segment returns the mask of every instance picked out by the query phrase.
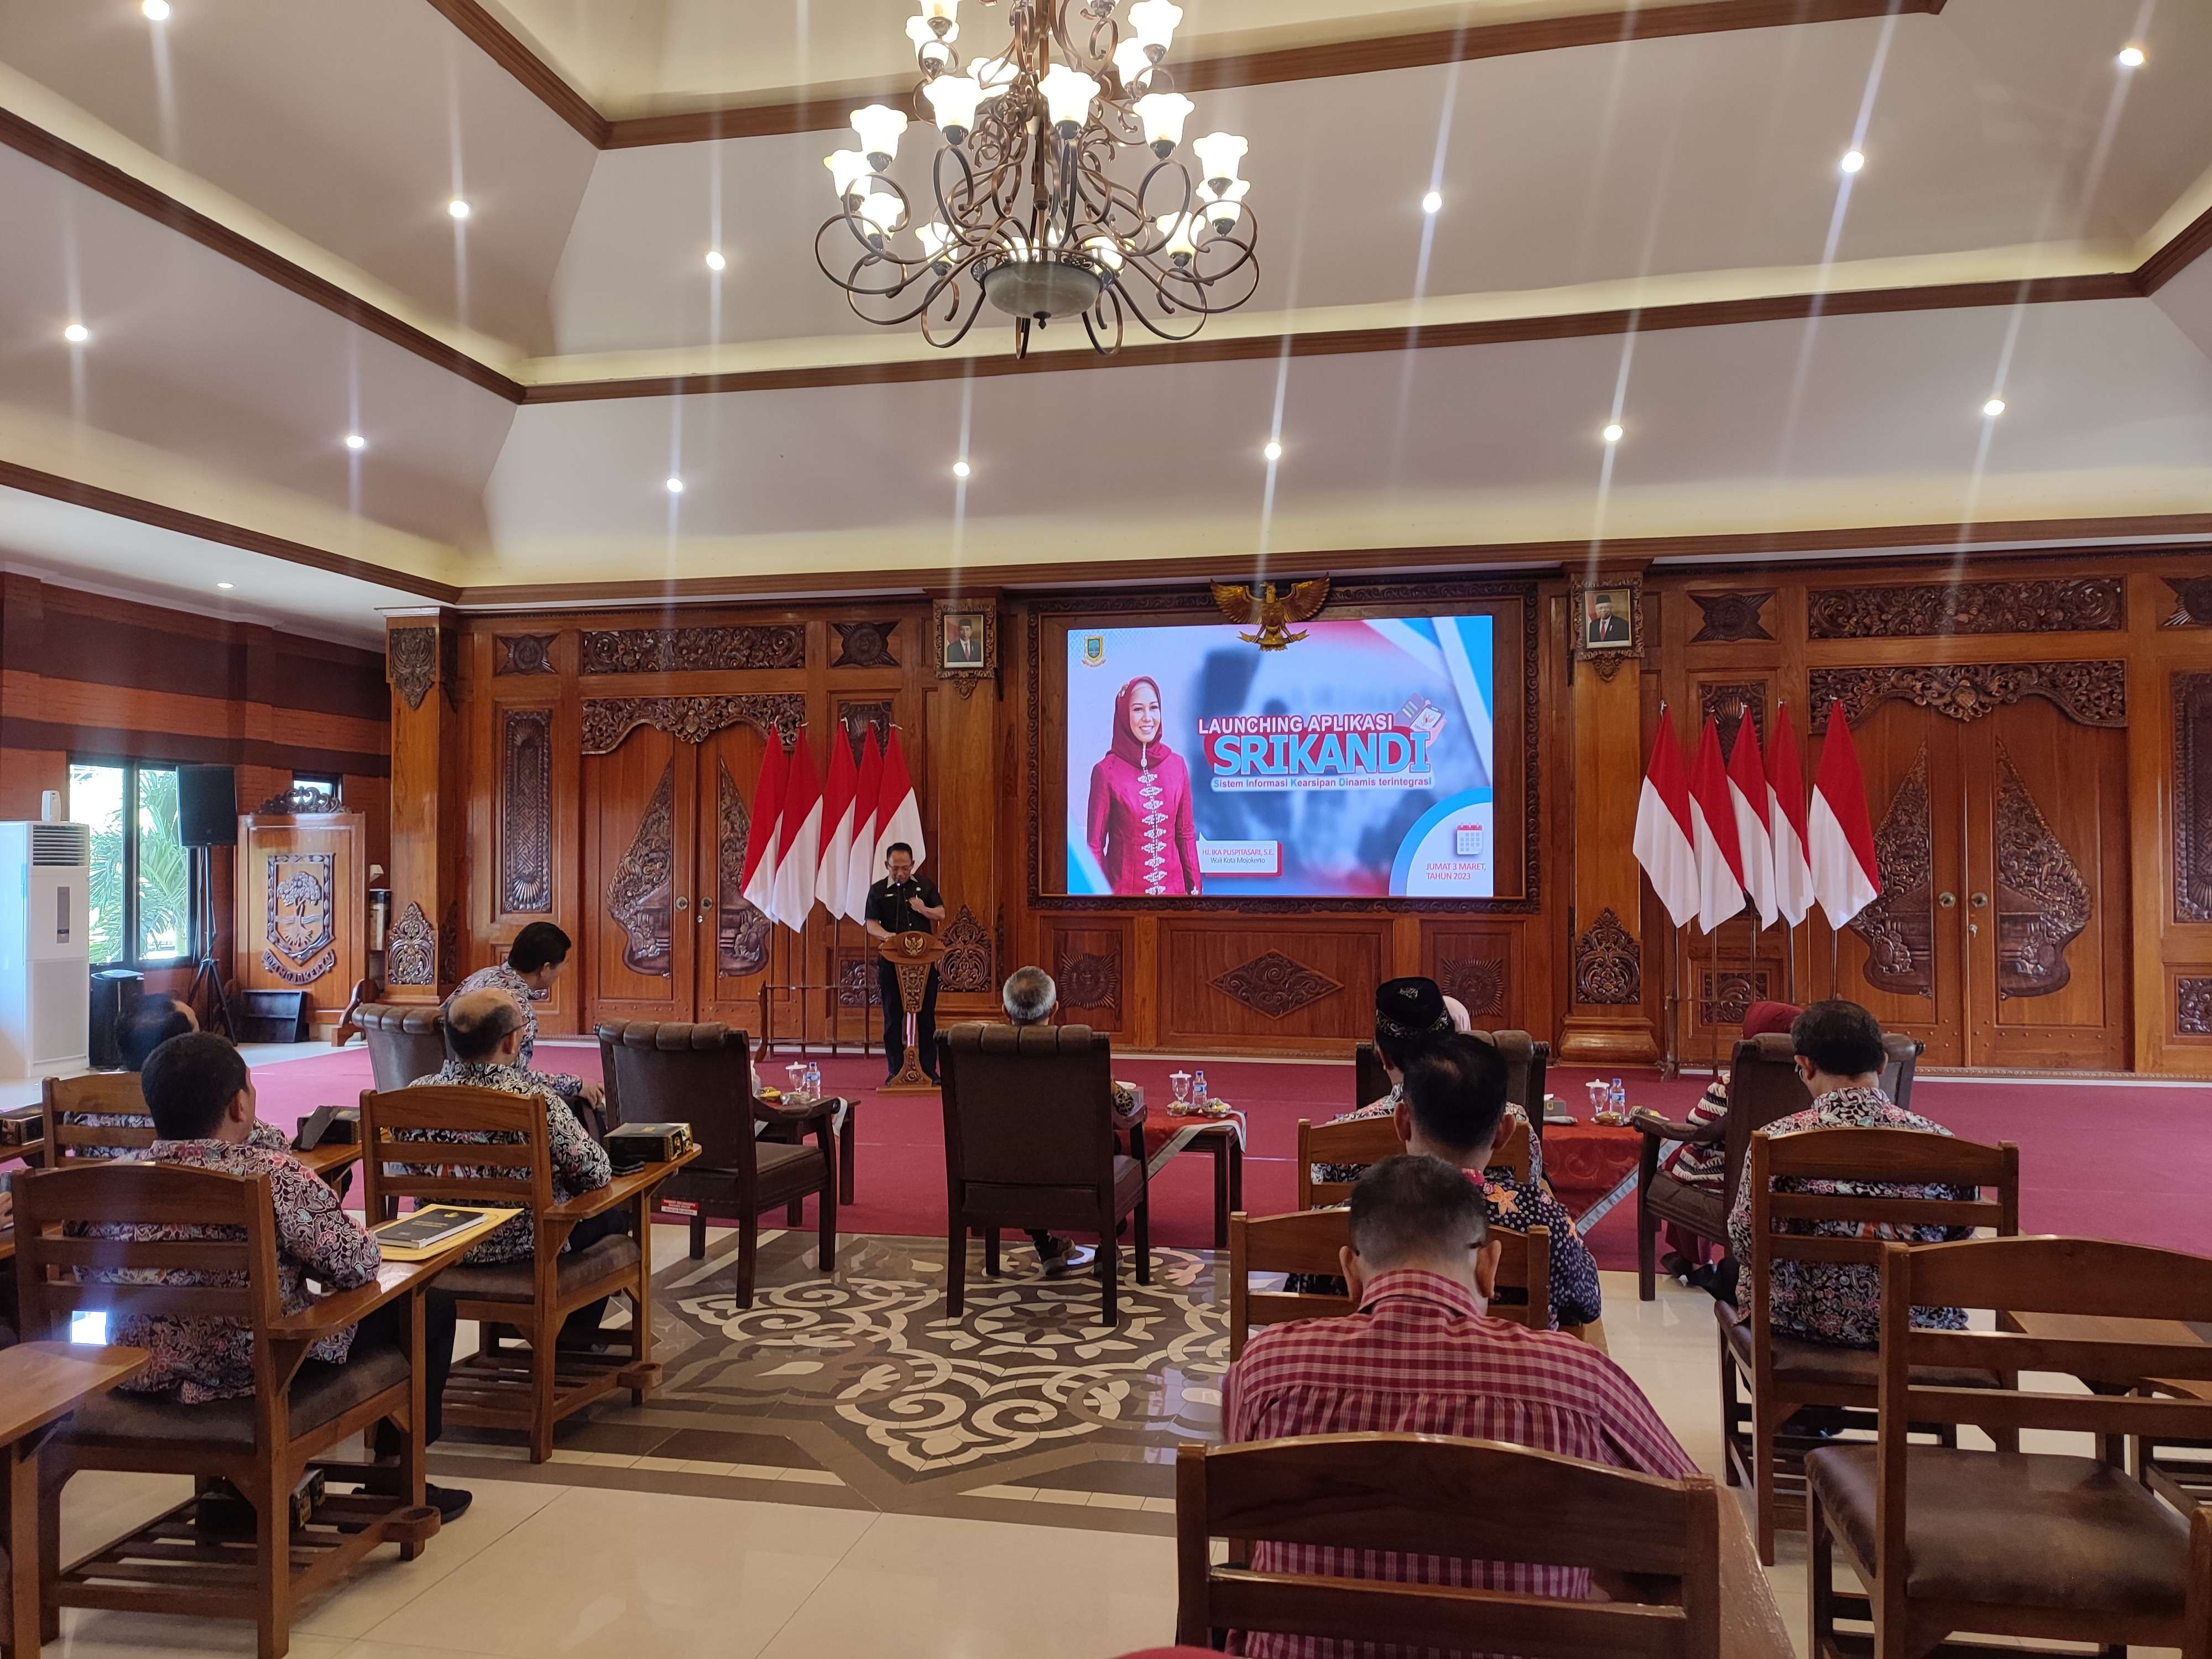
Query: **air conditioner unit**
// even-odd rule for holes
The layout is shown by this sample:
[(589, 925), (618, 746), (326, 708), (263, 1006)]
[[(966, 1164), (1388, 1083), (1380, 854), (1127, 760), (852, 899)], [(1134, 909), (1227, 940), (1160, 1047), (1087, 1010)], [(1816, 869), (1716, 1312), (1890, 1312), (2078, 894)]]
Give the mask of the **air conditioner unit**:
[(88, 1062), (90, 828), (79, 823), (0, 822), (0, 1078), (24, 1078), (84, 1066)]

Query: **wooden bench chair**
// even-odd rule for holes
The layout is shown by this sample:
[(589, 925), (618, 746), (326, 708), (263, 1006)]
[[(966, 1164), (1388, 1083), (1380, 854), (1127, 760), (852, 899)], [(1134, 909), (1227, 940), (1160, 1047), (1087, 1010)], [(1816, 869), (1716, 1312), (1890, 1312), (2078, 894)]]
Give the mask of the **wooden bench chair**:
[[(2096, 1644), (2108, 1655), (2136, 1647), (2178, 1649), (2186, 1659), (2212, 1656), (2212, 1515), (2154, 1468), (2131, 1477), (2114, 1454), (2124, 1437), (2212, 1438), (2212, 1400), (2132, 1394), (2148, 1377), (2212, 1382), (2212, 1347), (2197, 1334), (2212, 1318), (2212, 1260), (2140, 1246), (2069, 1238), (2016, 1237), (1883, 1249), (1879, 1441), (1823, 1448), (1808, 1455), (1811, 1652), (1823, 1659), (1844, 1653), (1899, 1659), (2019, 1651), (1953, 1639), (1958, 1632)], [(2108, 1448), (2105, 1457), (1908, 1444), (1908, 1426), (1930, 1423), (1975, 1425), (2002, 1441), (2029, 1429), (2087, 1433)], [(2058, 1373), (2107, 1393), (1960, 1388), (1942, 1379), (1957, 1371)], [(1996, 1310), (2001, 1329), (1942, 1332), (1912, 1327), (1915, 1305)], [(2107, 1330), (2111, 1322), (2173, 1322), (2198, 1328), (2165, 1334), (2148, 1323), (2117, 1339), (2058, 1334), (2084, 1315)], [(1850, 1564), (1866, 1595), (1839, 1593), (1832, 1572), (1838, 1552)], [(1837, 1631), (1838, 1620), (1871, 1620), (1874, 1638)]]
[[(1722, 1632), (1718, 1494), (1707, 1476), (1669, 1481), (1517, 1446), (1434, 1436), (1363, 1433), (1178, 1449), (1176, 1514), (1179, 1593), (1177, 1643), (1224, 1650), (1233, 1631), (1396, 1644), (1395, 1651), (1505, 1652), (1533, 1659), (1584, 1659), (1597, 1654), (1655, 1659), (1717, 1659)], [(1532, 1563), (1605, 1574), (1611, 1601), (1556, 1598), (1522, 1592), (1257, 1570), (1252, 1543), (1390, 1551), (1478, 1562)], [(1231, 1559), (1213, 1564), (1214, 1539), (1231, 1540)]]
[[(1236, 1212), (1230, 1222), (1231, 1358), (1241, 1357), (1251, 1326), (1343, 1315), (1355, 1311), (1348, 1296), (1253, 1291), (1249, 1281), (1253, 1273), (1340, 1275), (1340, 1250), (1351, 1243), (1350, 1211), (1340, 1207), (1259, 1218)], [(1540, 1329), (1548, 1328), (1550, 1235), (1544, 1226), (1522, 1231), (1492, 1226), (1489, 1236), (1502, 1243), (1497, 1286), (1526, 1291), (1526, 1304), (1493, 1306), (1492, 1316)]]
[[(130, 1073), (88, 1073), (69, 1079), (46, 1078), (42, 1084), (43, 1135), (49, 1166), (73, 1159), (111, 1158), (150, 1146), (158, 1137), (137, 1074)], [(80, 1121), (88, 1115), (131, 1120), (128, 1122), (92, 1123)]]
[[(638, 1188), (627, 1200), (636, 1206), (633, 1233), (601, 1237), (576, 1252), (562, 1249), (576, 1224), (624, 1200), (609, 1188), (556, 1201), (546, 1113), (540, 1100), (469, 1086), (431, 1085), (361, 1095), (365, 1201), (371, 1215), (401, 1200), (521, 1208), (532, 1217), (536, 1246), (530, 1258), (488, 1266), (458, 1265), (440, 1275), (436, 1287), (456, 1297), (458, 1318), (483, 1323), (479, 1352), (453, 1364), (447, 1387), (443, 1416), (449, 1424), (519, 1431), (526, 1436), (533, 1463), (550, 1459), (557, 1422), (623, 1387), (640, 1405), (659, 1374), (652, 1357), (651, 1269), (642, 1250), (652, 1188)], [(628, 1356), (556, 1350), (556, 1338), (567, 1315), (586, 1304), (618, 1293), (632, 1303)], [(422, 1132), (439, 1129), (497, 1133), (500, 1142), (406, 1144)], [(509, 1330), (521, 1334), (520, 1346), (506, 1340)]]
[[(355, 1321), (378, 1287), (331, 1294), (297, 1316), (282, 1310), (274, 1212), (267, 1178), (182, 1167), (86, 1160), (20, 1179), (15, 1187), (18, 1282), (27, 1339), (67, 1340), (74, 1314), (234, 1319), (253, 1329), (254, 1395), (191, 1406), (167, 1395), (118, 1392), (87, 1401), (40, 1453), (41, 1618), (48, 1638), (58, 1636), (61, 1607), (252, 1620), (262, 1659), (286, 1653), (295, 1607), (334, 1583), (368, 1552), (392, 1541), (411, 1560), (440, 1525), (436, 1510), (424, 1506), (422, 1322), (418, 1308), (404, 1348), (355, 1349), (343, 1366), (307, 1359), (313, 1343)], [(125, 1471), (227, 1480), (254, 1508), (253, 1535), (211, 1539), (198, 1530), (191, 1498), (64, 1566), (58, 1564), (60, 1499), (65, 1482), (82, 1470)], [(405, 1432), (405, 1451), (380, 1474), (395, 1495), (327, 1495), (303, 1527), (290, 1527), (290, 1494), (312, 1467), (337, 1480), (362, 1480), (372, 1467), (321, 1455), (388, 1417)], [(64, 1236), (64, 1229), (105, 1223), (206, 1229), (207, 1237), (159, 1243)], [(212, 1281), (191, 1286), (86, 1280), (85, 1270), (188, 1270)]]
[[(1751, 1487), (1760, 1561), (1773, 1565), (1777, 1528), (1802, 1526), (1803, 1455), (1823, 1439), (1783, 1434), (1782, 1426), (1805, 1405), (1847, 1408), (1847, 1427), (1875, 1429), (1881, 1364), (1876, 1352), (1775, 1336), (1771, 1322), (1773, 1267), (1778, 1261), (1879, 1267), (1887, 1230), (1930, 1225), (1990, 1228), (2004, 1237), (2019, 1232), (2019, 1159), (2013, 1142), (1994, 1146), (1906, 1129), (1843, 1128), (1772, 1136), (1764, 1130), (1752, 1135), (1745, 1176), (1750, 1190), (1751, 1256), (1741, 1266), (1751, 1290), (1751, 1313), (1745, 1318), (1717, 1302), (1725, 1472), (1728, 1482)], [(1938, 1184), (1990, 1195), (1954, 1200), (1774, 1193), (1773, 1180)], [(1793, 1223), (1848, 1221), (1860, 1229), (1857, 1237), (1812, 1237), (1787, 1231)], [(1948, 1386), (1999, 1389), (2009, 1383), (1995, 1372), (1965, 1370), (1943, 1375)]]
[[(1407, 1147), (1398, 1136), (1393, 1115), (1384, 1115), (1316, 1125), (1302, 1118), (1297, 1126), (1297, 1178), (1299, 1209), (1316, 1209), (1348, 1203), (1352, 1182), (1315, 1182), (1311, 1174), (1314, 1164), (1368, 1165), (1405, 1152)], [(1489, 1165), (1510, 1167), (1517, 1181), (1528, 1182), (1532, 1166), (1529, 1123), (1524, 1115), (1509, 1114), (1489, 1160)]]

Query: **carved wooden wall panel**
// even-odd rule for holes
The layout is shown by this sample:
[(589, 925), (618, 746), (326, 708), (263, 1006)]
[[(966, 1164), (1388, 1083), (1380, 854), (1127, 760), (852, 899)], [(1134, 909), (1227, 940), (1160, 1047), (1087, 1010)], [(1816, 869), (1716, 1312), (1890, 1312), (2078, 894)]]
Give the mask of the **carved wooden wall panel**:
[(1071, 924), (1048, 923), (1043, 933), (1041, 965), (1055, 979), (1060, 1023), (1084, 1024), (1119, 1035), (1132, 1030), (1132, 1000), (1127, 979), (1130, 940), (1128, 927), (1109, 922), (1087, 921)]
[(1897, 994), (1933, 999), (1935, 993), (1933, 853), (1928, 750), (1924, 744), (1911, 770), (1897, 788), (1875, 831), (1881, 894), (1849, 924), (1868, 945), (1865, 975), (1873, 985)]
[(805, 628), (797, 624), (755, 624), (718, 627), (659, 628), (585, 631), (580, 637), (580, 669), (584, 675), (804, 668)]
[(981, 994), (997, 992), (1000, 983), (994, 972), (995, 946), (989, 931), (966, 903), (951, 907), (942, 935), (946, 953), (940, 965), (941, 990), (949, 993)]
[(1522, 989), (1516, 982), (1514, 957), (1519, 933), (1510, 927), (1426, 922), (1422, 927), (1422, 969), (1448, 994), (1457, 998), (1468, 1009), (1476, 1025), (1486, 1028), (1523, 1028), (1530, 1016), (1516, 1004)]
[(1764, 756), (1769, 734), (1765, 721), (1767, 686), (1762, 679), (1700, 683), (1698, 688), (1701, 718), (1709, 717), (1716, 721), (1724, 757), (1732, 757), (1737, 732), (1747, 714)]
[(2172, 591), (2173, 608), (2160, 623), (2161, 628), (2212, 628), (2212, 576), (2165, 577), (2166, 585)]
[(550, 659), (556, 634), (495, 635), (493, 643), (493, 672), (495, 677), (551, 675), (556, 672)]
[(653, 977), (672, 977), (674, 760), (666, 764), (627, 850), (623, 854), (605, 892), (606, 912), (624, 933), (623, 964), (635, 973)]
[(429, 987), (437, 984), (437, 933), (418, 904), (410, 900), (387, 936), (385, 981), (392, 987)]
[(1574, 942), (1573, 996), (1576, 1003), (1598, 1006), (1632, 1006), (1642, 1001), (1640, 952), (1636, 941), (1613, 908), (1607, 907)]
[(1998, 994), (2001, 998), (2045, 996), (2064, 988), (2071, 975), (2065, 950), (2089, 924), (2094, 902), (2089, 884), (2030, 793), (2002, 741), (1996, 744), (1997, 791), (1995, 812)]
[(1774, 999), (1777, 975), (1767, 967), (1743, 969), (1698, 969), (1699, 994), (1697, 1017), (1708, 1028), (1735, 1027), (1738, 1030), (1753, 1003)]
[(893, 650), (893, 635), (897, 624), (896, 620), (884, 622), (832, 623), (831, 626), (836, 636), (836, 653), (830, 665), (834, 667), (896, 667), (899, 665)]
[(1690, 597), (1702, 611), (1702, 622), (1698, 632), (1692, 636), (1692, 643), (1723, 643), (1774, 639), (1764, 622), (1765, 607), (1776, 591), (1771, 590), (1713, 592), (1692, 592)]
[(581, 703), (582, 752), (586, 755), (611, 754), (639, 726), (648, 726), (691, 744), (701, 744), (715, 732), (742, 722), (767, 733), (778, 733), (788, 741), (805, 721), (805, 698), (799, 694), (748, 694), (710, 696), (666, 696), (586, 699)]
[(1162, 917), (1158, 927), (1159, 1029), (1162, 1040), (1196, 1048), (1231, 1046), (1263, 1039), (1358, 1038), (1371, 1032), (1374, 989), (1387, 975), (1392, 932), (1387, 919), (1375, 925), (1317, 922), (1293, 932), (1249, 925)]
[(719, 887), (715, 922), (718, 964), (722, 974), (734, 976), (760, 972), (769, 965), (772, 921), (744, 896), (740, 884), (750, 830), (749, 803), (726, 763), (715, 757), (717, 811), (716, 864)]
[(2022, 580), (1816, 589), (1808, 593), (1808, 635), (1816, 641), (2002, 634), (2040, 634), (2113, 630), (2126, 626), (2125, 582), (2118, 576), (2062, 580)]
[(419, 709), (426, 694), (436, 679), (440, 663), (440, 630), (434, 626), (392, 628), (387, 634), (388, 672), (392, 685), (398, 690), (410, 710)]
[(1848, 720), (1856, 727), (1884, 702), (1898, 699), (1927, 708), (1966, 723), (1983, 718), (1996, 709), (2032, 696), (2047, 699), (2080, 725), (2121, 727), (2127, 720), (2125, 662), (2107, 660), (2076, 662), (1899, 665), (1880, 667), (1815, 668), (1808, 674), (1811, 707), (1824, 711), (1832, 699), (1843, 702)]
[(549, 914), (553, 910), (552, 793), (552, 708), (507, 708), (500, 712), (499, 839), (497, 904), (503, 914)]
[(879, 750), (886, 746), (893, 720), (894, 706), (890, 699), (878, 700), (839, 702), (836, 705), (836, 720), (852, 749), (856, 763), (860, 759), (867, 732), (874, 731)]
[(2212, 922), (2212, 672), (2176, 673), (2172, 678), (2172, 803), (2170, 830), (2175, 921), (2184, 923)]
[(2176, 981), (2176, 1032), (2184, 1036), (2212, 1037), (2212, 976), (2179, 976)]

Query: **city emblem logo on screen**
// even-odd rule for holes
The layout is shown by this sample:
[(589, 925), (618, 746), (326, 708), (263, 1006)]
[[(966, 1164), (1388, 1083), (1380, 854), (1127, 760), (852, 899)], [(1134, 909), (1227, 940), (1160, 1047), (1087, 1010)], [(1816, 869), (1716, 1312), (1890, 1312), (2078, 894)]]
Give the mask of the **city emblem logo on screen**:
[(1103, 634), (1091, 634), (1083, 638), (1082, 661), (1086, 667), (1102, 666), (1105, 661), (1106, 642)]

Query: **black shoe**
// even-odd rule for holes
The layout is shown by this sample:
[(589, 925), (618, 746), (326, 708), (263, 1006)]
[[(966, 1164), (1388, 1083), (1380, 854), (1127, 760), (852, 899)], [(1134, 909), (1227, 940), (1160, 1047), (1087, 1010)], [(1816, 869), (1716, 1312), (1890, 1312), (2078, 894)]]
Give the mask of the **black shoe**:
[(472, 1493), (465, 1489), (446, 1487), (425, 1483), (425, 1501), (438, 1510), (442, 1525), (451, 1524), (467, 1511), (472, 1502)]
[(1078, 1247), (1066, 1241), (1056, 1241), (1059, 1249), (1048, 1255), (1040, 1253), (1045, 1278), (1059, 1279), (1089, 1267), (1096, 1258), (1096, 1251), (1090, 1247)]

